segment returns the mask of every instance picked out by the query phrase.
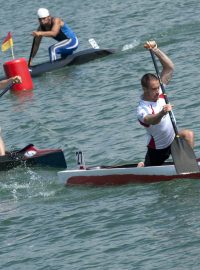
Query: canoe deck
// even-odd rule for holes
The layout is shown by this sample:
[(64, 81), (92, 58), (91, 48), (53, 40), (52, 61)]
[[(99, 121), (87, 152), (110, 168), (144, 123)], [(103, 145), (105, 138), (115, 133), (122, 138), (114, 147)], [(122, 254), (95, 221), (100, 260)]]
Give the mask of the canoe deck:
[[(67, 66), (76, 65), (81, 65), (87, 63), (91, 61), (105, 57), (115, 53), (117, 51), (113, 49), (99, 49), (89, 48), (91, 49), (87, 49), (80, 51), (79, 51), (65, 58), (59, 59), (51, 63), (49, 61), (30, 66), (29, 70), (31, 75), (31, 77), (35, 77), (40, 76), (47, 72), (51, 72), (63, 68)], [(0, 80), (6, 79), (5, 75), (1, 77), (0, 76)]]
[(114, 53), (115, 51), (111, 49), (96, 49), (90, 48), (73, 54), (65, 58), (56, 60), (55, 62), (47, 62), (32, 66), (29, 69), (30, 72), (32, 77), (35, 77), (41, 75), (46, 72), (50, 72), (67, 66), (84, 64), (90, 61), (104, 57)]
[[(108, 166), (90, 167), (85, 169), (69, 170), (58, 171), (58, 177), (60, 182), (65, 185), (93, 185), (97, 186), (104, 185), (122, 185), (136, 183), (150, 183), (157, 182), (174, 180), (179, 179), (200, 179), (200, 172), (181, 174), (176, 174), (175, 166), (171, 163), (167, 163), (166, 165), (160, 166), (156, 166), (139, 168), (136, 164), (116, 166)], [(200, 161), (199, 164), (200, 167)]]

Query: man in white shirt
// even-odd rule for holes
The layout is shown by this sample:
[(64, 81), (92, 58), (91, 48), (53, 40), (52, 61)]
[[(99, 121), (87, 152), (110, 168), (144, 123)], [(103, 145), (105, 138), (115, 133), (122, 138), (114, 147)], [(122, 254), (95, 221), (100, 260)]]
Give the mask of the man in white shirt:
[[(147, 73), (142, 77), (141, 82), (143, 93), (139, 102), (137, 109), (137, 117), (141, 125), (145, 126), (147, 133), (147, 151), (144, 163), (140, 162), (137, 166), (158, 166), (163, 164), (166, 159), (168, 159), (171, 153), (171, 149), (170, 147), (175, 137), (175, 133), (172, 125), (170, 117), (168, 112), (172, 110), (171, 104), (166, 104), (160, 85), (159, 80), (155, 74)], [(147, 49), (151, 49), (158, 58), (162, 65), (161, 80), (164, 85), (168, 84), (172, 77), (174, 69), (174, 65), (170, 59), (157, 46), (156, 41), (148, 41), (143, 45)], [(179, 135), (187, 141), (191, 147), (194, 147), (194, 133), (189, 130), (183, 130), (179, 132)]]

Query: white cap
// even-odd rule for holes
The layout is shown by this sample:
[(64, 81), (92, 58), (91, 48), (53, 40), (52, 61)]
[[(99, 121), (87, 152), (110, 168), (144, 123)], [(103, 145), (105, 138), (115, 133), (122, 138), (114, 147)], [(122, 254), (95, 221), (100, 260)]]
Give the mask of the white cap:
[(44, 8), (39, 8), (37, 12), (38, 18), (44, 18), (49, 16), (50, 15), (48, 9)]

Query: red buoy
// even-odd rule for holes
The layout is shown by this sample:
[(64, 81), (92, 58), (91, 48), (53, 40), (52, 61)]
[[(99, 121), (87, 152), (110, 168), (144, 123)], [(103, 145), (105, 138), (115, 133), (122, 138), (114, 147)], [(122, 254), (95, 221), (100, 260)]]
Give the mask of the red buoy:
[(22, 83), (16, 84), (15, 83), (12, 87), (12, 90), (18, 90), (16, 91), (27, 90), (32, 90), (34, 86), (33, 85), (32, 79), (30, 73), (27, 62), (25, 58), (18, 58), (20, 59), (15, 59), (11, 61), (5, 62), (3, 66), (4, 68), (5, 73), (8, 79), (9, 78), (15, 76), (20, 76), (22, 80)]

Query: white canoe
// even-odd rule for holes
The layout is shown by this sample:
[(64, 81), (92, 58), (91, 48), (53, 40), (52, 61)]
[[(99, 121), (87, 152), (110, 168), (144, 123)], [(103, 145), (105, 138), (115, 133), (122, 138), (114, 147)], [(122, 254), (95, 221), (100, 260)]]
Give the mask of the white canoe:
[[(58, 172), (58, 177), (60, 182), (66, 185), (93, 185), (97, 186), (102, 185), (121, 185), (135, 183), (148, 183), (164, 181), (168, 181), (178, 179), (200, 179), (200, 172), (193, 173), (177, 174), (174, 165), (170, 163), (163, 166), (143, 167), (142, 168), (136, 167), (136, 164), (111, 167), (107, 166), (91, 167), (84, 169), (68, 170), (68, 169)], [(199, 159), (198, 164), (200, 165)]]

